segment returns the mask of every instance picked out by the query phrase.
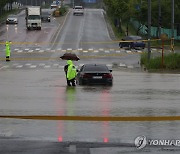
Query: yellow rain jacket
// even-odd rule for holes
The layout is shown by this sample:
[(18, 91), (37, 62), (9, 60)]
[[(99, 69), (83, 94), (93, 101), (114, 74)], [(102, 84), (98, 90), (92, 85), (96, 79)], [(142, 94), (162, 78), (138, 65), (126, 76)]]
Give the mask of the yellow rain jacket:
[(70, 60), (67, 61), (68, 66), (67, 77), (68, 80), (74, 79), (76, 77), (77, 73), (76, 69), (72, 61)]

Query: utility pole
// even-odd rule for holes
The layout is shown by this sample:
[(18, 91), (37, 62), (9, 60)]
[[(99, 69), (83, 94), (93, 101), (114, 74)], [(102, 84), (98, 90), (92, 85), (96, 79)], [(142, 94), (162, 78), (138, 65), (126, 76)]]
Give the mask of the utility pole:
[(148, 0), (148, 60), (150, 60), (151, 54), (151, 0)]
[(173, 53), (174, 51), (174, 0), (171, 0), (171, 34), (172, 32), (171, 39), (171, 49)]

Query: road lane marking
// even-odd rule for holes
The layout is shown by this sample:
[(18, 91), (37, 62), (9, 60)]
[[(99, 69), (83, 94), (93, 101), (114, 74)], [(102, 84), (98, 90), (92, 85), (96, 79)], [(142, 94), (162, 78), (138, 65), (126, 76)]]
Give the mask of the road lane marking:
[(20, 119), (24, 119), (39, 120), (54, 120), (75, 121), (125, 121), (123, 122), (128, 121), (126, 122), (131, 121), (137, 122), (144, 121), (144, 122), (151, 121), (180, 121), (180, 116), (138, 116), (140, 117), (136, 116), (120, 117), (114, 117), (96, 116), (57, 116), (39, 115), (40, 116), (36, 115), (21, 116), (9, 115), (0, 115), (0, 118)]
[(16, 68), (22, 68), (23, 66), (24, 65), (20, 65), (16, 66)]

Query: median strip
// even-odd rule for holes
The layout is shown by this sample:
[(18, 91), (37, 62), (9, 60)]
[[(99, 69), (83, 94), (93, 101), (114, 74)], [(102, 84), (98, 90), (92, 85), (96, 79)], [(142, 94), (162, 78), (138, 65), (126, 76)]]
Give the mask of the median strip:
[(180, 120), (180, 116), (159, 116), (153, 117), (149, 116), (143, 117), (114, 117), (96, 116), (52, 116), (40, 115), (42, 116), (34, 115), (24, 116), (6, 115), (0, 115), (0, 118), (20, 119), (40, 120), (56, 120), (73, 121), (138, 121), (157, 121), (178, 121)]

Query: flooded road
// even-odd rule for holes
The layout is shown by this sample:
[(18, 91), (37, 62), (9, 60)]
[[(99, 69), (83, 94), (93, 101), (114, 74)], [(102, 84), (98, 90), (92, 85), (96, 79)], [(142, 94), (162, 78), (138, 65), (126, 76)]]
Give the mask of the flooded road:
[[(179, 116), (180, 106), (179, 107), (180, 93), (180, 74), (161, 74), (138, 72), (133, 72), (117, 70), (113, 70), (114, 83), (112, 87), (104, 86), (87, 86), (67, 87), (65, 82), (64, 73), (62, 69), (43, 69), (41, 70), (18, 70), (18, 74), (16, 71), (12, 70), (1, 71), (0, 78), (0, 84), (2, 88), (0, 90), (0, 115), (23, 115), (60, 116), (94, 116), (117, 117), (134, 117)], [(73, 121), (57, 120), (49, 121), (48, 119), (44, 120), (23, 120), (4, 118), (6, 119), (0, 119), (0, 136), (5, 137), (16, 138), (28, 140), (49, 140), (62, 142), (63, 141), (81, 141), (102, 142), (125, 143), (134, 143), (134, 139), (138, 136), (143, 135), (150, 138), (167, 139), (180, 139), (180, 133), (179, 129), (180, 125), (180, 121), (133, 121), (129, 120), (125, 121), (118, 121), (114, 122), (110, 121)]]

